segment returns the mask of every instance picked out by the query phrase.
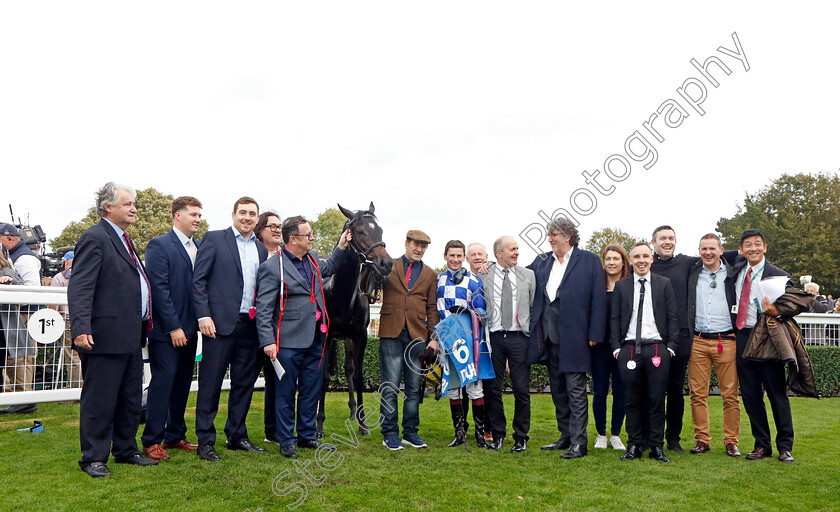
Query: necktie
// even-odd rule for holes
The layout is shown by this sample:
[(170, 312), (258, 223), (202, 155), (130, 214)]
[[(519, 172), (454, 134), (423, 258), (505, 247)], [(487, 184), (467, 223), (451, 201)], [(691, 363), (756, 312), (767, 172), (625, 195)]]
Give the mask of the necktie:
[(152, 330), (152, 306), (151, 287), (147, 277), (137, 257), (127, 232), (123, 232), (123, 237), (125, 240), (130, 254), (133, 260), (136, 269), (142, 278), (146, 282), (148, 293), (148, 305), (147, 309), (148, 315), (148, 323), (147, 330)]
[(736, 327), (738, 330), (745, 328), (749, 303), (751, 284), (752, 268), (749, 268), (745, 277), (744, 283), (742, 287), (740, 299), (739, 300), (738, 311), (736, 319)]
[(642, 333), (642, 324), (644, 308), (645, 294), (645, 285), (646, 279), (644, 278), (639, 279), (640, 287), (639, 303), (638, 304), (636, 324), (636, 334), (635, 343), (637, 347), (641, 345)]
[(501, 306), (501, 325), (503, 330), (511, 330), (513, 316), (512, 307), (512, 287), (509, 275), (509, 269), (504, 269), (503, 272), (504, 276), (502, 285)]
[(411, 271), (413, 266), (413, 262), (410, 262), (405, 275), (405, 285), (408, 290), (409, 288), (409, 284), (411, 275)]
[(197, 249), (194, 242), (191, 237), (186, 243), (187, 251), (194, 268), (194, 266), (197, 253)]

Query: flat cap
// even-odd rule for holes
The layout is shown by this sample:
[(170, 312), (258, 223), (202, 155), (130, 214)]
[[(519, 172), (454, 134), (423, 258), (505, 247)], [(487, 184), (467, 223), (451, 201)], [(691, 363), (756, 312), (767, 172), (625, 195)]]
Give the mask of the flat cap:
[(427, 234), (420, 230), (409, 230), (406, 235), (406, 239), (411, 240), (418, 242), (430, 243), (430, 239)]
[(13, 224), (7, 223), (5, 224), (0, 224), (0, 235), (7, 236), (12, 236), (19, 237), (21, 236), (19, 232)]

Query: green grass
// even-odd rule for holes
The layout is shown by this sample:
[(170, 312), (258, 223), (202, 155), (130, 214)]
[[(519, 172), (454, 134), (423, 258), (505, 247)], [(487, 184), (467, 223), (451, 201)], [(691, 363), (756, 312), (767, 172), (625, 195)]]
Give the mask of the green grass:
[[(301, 449), (299, 463), (310, 461), (311, 474), (324, 480), (319, 486), (306, 481), (309, 496), (297, 510), (311, 511), (416, 510), (442, 511), (583, 510), (657, 511), (840, 510), (840, 399), (791, 399), (796, 432), (795, 463), (789, 466), (776, 460), (750, 461), (726, 457), (721, 443), (721, 398), (710, 397), (712, 420), (712, 452), (699, 456), (669, 454), (672, 465), (648, 460), (619, 462), (619, 451), (591, 449), (595, 426), (590, 420), (590, 455), (580, 460), (563, 461), (556, 452), (541, 452), (539, 446), (556, 440), (557, 435), (550, 395), (532, 395), (532, 437), (526, 454), (509, 454), (512, 441), (509, 436), (503, 453), (446, 447), (452, 436), (448, 404), (428, 398), (421, 408), (421, 435), (431, 447), (390, 452), (382, 446), (379, 432), (360, 440), (358, 449), (339, 444), (340, 467), (327, 473), (316, 468), (314, 451)], [(221, 463), (200, 462), (194, 453), (171, 451), (171, 459), (149, 469), (110, 463), (113, 474), (106, 479), (92, 479), (79, 470), (78, 404), (41, 404), (38, 413), (22, 417), (0, 416), (0, 510), (40, 511), (135, 510), (284, 511), (300, 494), (295, 492), (283, 497), (272, 494), (272, 481), (285, 470), (292, 474), (277, 483), (277, 490), (306, 479), (295, 472), (292, 462), (281, 457), (277, 445), (272, 444), (267, 454), (232, 453), (223, 448), (224, 405), (217, 420)], [(343, 423), (347, 416), (346, 393), (329, 393), (327, 433), (349, 436)], [(262, 393), (256, 393), (248, 423), (251, 439), (262, 446)], [(746, 414), (742, 411), (741, 451), (750, 452), (753, 443)], [(693, 446), (690, 412), (687, 398), (683, 447)], [(44, 421), (45, 431), (35, 434), (15, 430), (32, 424), (33, 419)], [(188, 412), (188, 426), (194, 421), (194, 394)], [(512, 396), (506, 395), (506, 410), (512, 414)]]

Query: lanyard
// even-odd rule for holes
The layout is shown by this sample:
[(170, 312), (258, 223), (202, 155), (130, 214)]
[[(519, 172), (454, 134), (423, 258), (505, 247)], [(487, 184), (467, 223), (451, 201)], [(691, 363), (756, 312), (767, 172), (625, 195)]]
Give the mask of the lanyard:
[[(758, 275), (762, 273), (766, 265), (766, 261), (765, 264), (757, 271), (753, 273), (753, 275), (750, 280), (751, 284), (756, 279)], [(742, 279), (741, 290), (743, 292), (743, 288), (746, 281), (746, 277), (747, 271), (744, 271), (744, 278)]]

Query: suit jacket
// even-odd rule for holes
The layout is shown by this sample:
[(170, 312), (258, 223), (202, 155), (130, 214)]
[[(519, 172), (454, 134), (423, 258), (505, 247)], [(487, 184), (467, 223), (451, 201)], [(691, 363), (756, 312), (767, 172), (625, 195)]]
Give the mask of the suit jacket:
[(383, 286), (383, 296), (380, 317), (379, 333), (380, 337), (397, 338), (404, 327), (407, 327), (410, 336), (414, 339), (430, 340), (435, 328), (440, 319), (436, 308), (437, 288), (437, 276), (433, 270), (424, 264), (420, 275), (409, 292), (406, 286), (402, 257), (394, 259), (392, 269)]
[[(650, 289), (645, 291), (651, 294), (655, 323), (663, 342), (670, 348), (676, 352), (679, 333), (677, 314), (677, 305), (672, 286), (669, 279), (650, 272), (647, 276), (650, 282)], [(618, 281), (615, 286), (611, 308), (611, 344), (613, 351), (620, 348), (624, 343), (630, 325), (630, 321), (634, 307), (634, 273)]]
[[(534, 301), (536, 289), (536, 279), (532, 270), (517, 265), (512, 268), (516, 276), (516, 291), (517, 307), (514, 320), (517, 326), (525, 336), (530, 336), (530, 325), (531, 307)], [(482, 274), (478, 276), (482, 281), (487, 309), (487, 320), (488, 330), (494, 321), (496, 314), (501, 314), (500, 309), (497, 313), (494, 303), (496, 291), (494, 281), (496, 277), (496, 270), (492, 265), (487, 274)], [(500, 294), (502, 282), (498, 283)]]
[[(591, 354), (589, 340), (600, 342), (604, 340), (607, 318), (607, 297), (603, 268), (599, 257), (591, 252), (575, 247), (571, 255), (562, 281), (555, 298), (560, 314), (558, 323), (560, 372), (586, 372), (591, 370)], [(530, 324), (529, 364), (537, 362), (545, 358), (547, 333), (543, 332), (541, 317), (551, 304), (545, 296), (545, 287), (550, 275), (554, 259), (552, 253), (548, 252), (538, 256), (528, 267), (535, 272), (536, 286)]]
[[(198, 318), (211, 317), (219, 335), (226, 336), (232, 333), (238, 321), (244, 284), (241, 263), (233, 229), (229, 228), (207, 232), (198, 251), (193, 272), (193, 291), (195, 311)], [(260, 263), (265, 261), (268, 254), (265, 246), (257, 239), (256, 244)]]
[[(187, 251), (174, 229), (149, 241), (145, 254), (147, 274), (151, 287), (153, 310), (153, 328), (148, 334), (149, 338), (160, 341), (171, 341), (170, 332), (182, 328), (187, 339), (191, 339), (197, 331), (197, 318), (193, 301), (192, 287), (193, 275), (193, 265)], [(200, 243), (194, 239), (197, 247)]]
[[(739, 254), (732, 262), (732, 279), (727, 279), (726, 283), (727, 289), (727, 293), (732, 295), (734, 301), (736, 296), (735, 287), (739, 284), (737, 279), (740, 272), (749, 264), (744, 256)], [(786, 276), (790, 278), (789, 274), (783, 270), (773, 265), (765, 259), (765, 266), (762, 275), (762, 280), (775, 276)], [(731, 313), (731, 322), (734, 327), (737, 317), (737, 313)], [(789, 278), (786, 288), (792, 287), (793, 285)]]
[[(696, 327), (696, 291), (700, 273), (703, 267), (702, 260), (698, 260), (691, 268), (688, 279), (687, 298), (687, 319), (689, 327), (693, 333), (701, 332)], [(732, 267), (727, 260), (722, 258), (721, 265), (725, 267), (727, 275), (723, 284), (727, 302), (727, 307), (731, 312), (731, 308), (735, 303), (735, 298), (734, 287), (730, 287), (730, 282), (735, 280), (736, 275)], [(731, 329), (734, 329), (734, 319), (731, 323)]]
[[(323, 286), (313, 268), (315, 289), (313, 294), (310, 282), (303, 277), (282, 249), (276, 256), (260, 264), (258, 276), (257, 311), (256, 319), (260, 346), (264, 347), (278, 342), (277, 327), (281, 308), (280, 285), (281, 279), (284, 283), (285, 305), (279, 333), (279, 348), (306, 348), (312, 345), (316, 330), (316, 304), (310, 301), (313, 295), (320, 311), (327, 311), (323, 299)], [(316, 251), (308, 252), (318, 264), (322, 278), (333, 275), (348, 258), (348, 251), (336, 247), (328, 260), (319, 260)], [(281, 259), (283, 263), (283, 273), (281, 277), (280, 268)], [(321, 334), (322, 341), (326, 341), (326, 334)]]
[(141, 287), (134, 261), (110, 224), (103, 219), (84, 232), (76, 245), (73, 274), (68, 287), (68, 303), (71, 326), (71, 335), (73, 339), (82, 334), (92, 335), (94, 344), (90, 354), (113, 354), (130, 353), (140, 348), (143, 327)]

